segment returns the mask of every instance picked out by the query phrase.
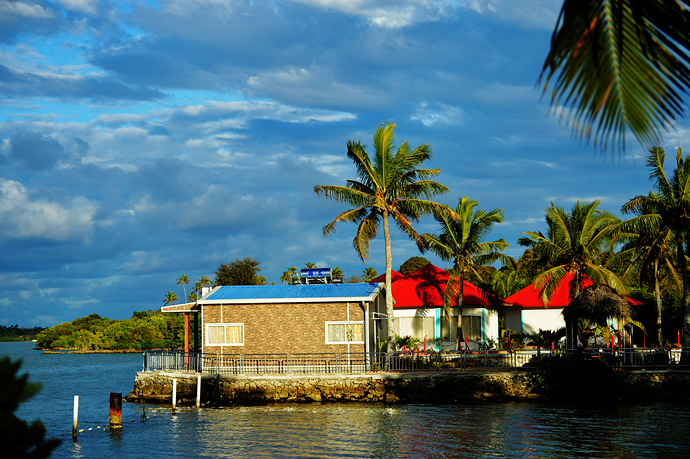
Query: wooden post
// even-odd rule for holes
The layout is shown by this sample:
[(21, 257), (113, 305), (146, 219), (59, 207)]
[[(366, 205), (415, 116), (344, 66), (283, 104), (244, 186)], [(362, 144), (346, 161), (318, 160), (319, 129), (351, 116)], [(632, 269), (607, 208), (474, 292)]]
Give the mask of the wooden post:
[(177, 396), (176, 392), (177, 388), (177, 379), (175, 378), (173, 378), (173, 386), (172, 399), (172, 403), (173, 413), (176, 407)]
[(120, 429), (122, 426), (122, 393), (110, 393), (110, 402), (109, 423), (111, 429)]
[(75, 394), (74, 399), (73, 421), (72, 436), (73, 443), (77, 441), (77, 434), (78, 418), (79, 396)]
[(199, 408), (200, 408), (201, 388), (201, 374), (197, 375), (197, 388), (196, 407)]
[(185, 370), (189, 370), (189, 312), (185, 312), (184, 315), (184, 353), (185, 351), (184, 366)]

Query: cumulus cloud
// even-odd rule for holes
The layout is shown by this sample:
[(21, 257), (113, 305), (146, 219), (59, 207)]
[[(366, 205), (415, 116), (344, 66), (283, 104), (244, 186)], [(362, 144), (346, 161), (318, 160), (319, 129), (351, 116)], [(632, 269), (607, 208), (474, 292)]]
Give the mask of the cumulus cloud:
[(78, 197), (66, 202), (53, 201), (43, 198), (33, 198), (31, 194), (20, 182), (0, 178), (0, 234), (7, 239), (15, 239), (36, 238), (59, 241), (78, 240), (88, 242), (91, 238), (94, 228), (94, 218), (98, 205), (94, 202), (82, 197)]

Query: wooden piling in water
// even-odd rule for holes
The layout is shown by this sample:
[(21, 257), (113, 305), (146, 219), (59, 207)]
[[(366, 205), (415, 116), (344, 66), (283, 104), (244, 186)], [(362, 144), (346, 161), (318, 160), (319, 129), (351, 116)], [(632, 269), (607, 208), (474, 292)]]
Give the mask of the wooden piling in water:
[(109, 423), (111, 429), (120, 429), (122, 426), (122, 393), (110, 393), (110, 402)]
[(177, 387), (177, 379), (175, 378), (173, 378), (173, 382), (172, 401), (172, 408), (174, 413), (175, 407), (176, 409), (177, 393), (176, 395)]
[(201, 390), (201, 375), (197, 375), (197, 388), (196, 405), (197, 409), (200, 408)]
[(78, 418), (79, 396), (75, 394), (74, 399), (73, 421), (72, 436), (73, 443), (77, 441), (77, 434)]

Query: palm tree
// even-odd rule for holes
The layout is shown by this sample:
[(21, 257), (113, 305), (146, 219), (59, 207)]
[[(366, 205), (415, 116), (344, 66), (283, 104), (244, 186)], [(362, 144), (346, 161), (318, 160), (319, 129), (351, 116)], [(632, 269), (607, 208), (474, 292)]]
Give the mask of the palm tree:
[(184, 298), (188, 297), (187, 296), (186, 291), (186, 286), (189, 282), (189, 280), (188, 276), (183, 274), (177, 281), (177, 285), (183, 284), (181, 285), (183, 286)]
[(334, 280), (343, 280), (344, 278), (344, 274), (341, 268), (336, 266), (332, 268), (331, 274), (331, 278)]
[(501, 298), (507, 298), (530, 283), (520, 278), (516, 270), (510, 269), (504, 270), (502, 269), (495, 272), (491, 280), (491, 286), (494, 292)]
[(287, 285), (293, 285), (297, 283), (297, 268), (294, 266), (288, 268), (283, 272), (281, 276), (280, 281)]
[(372, 267), (366, 267), (363, 272), (362, 277), (363, 281), (366, 282), (372, 282), (378, 275), (377, 271)]
[(368, 259), (370, 241), (377, 236), (379, 224), (383, 225), (385, 246), (386, 268), (385, 282), (388, 337), (387, 351), (390, 355), (394, 351), (395, 335), (393, 324), (393, 299), (391, 291), (392, 258), (389, 225), (389, 218), (393, 218), (398, 227), (421, 246), (424, 242), (412, 227), (412, 221), (417, 221), (422, 214), (428, 214), (442, 206), (429, 199), (449, 190), (443, 185), (430, 179), (440, 173), (440, 169), (417, 169), (421, 164), (432, 157), (431, 145), (425, 143), (413, 149), (406, 140), (396, 150), (393, 144), (395, 123), (378, 125), (373, 137), (374, 151), (373, 163), (366, 151), (366, 147), (358, 141), (350, 140), (347, 144), (347, 155), (355, 164), (358, 180), (347, 180), (347, 186), (315, 186), (314, 190), (318, 195), (354, 206), (354, 208), (343, 212), (323, 228), (325, 237), (334, 233), (336, 222), (353, 222), (359, 224), (353, 243), (354, 249), (362, 260)]
[(195, 291), (191, 292), (187, 295), (187, 301), (191, 303), (193, 303), (199, 300), (200, 298), (200, 294)]
[[(673, 291), (680, 292), (682, 288), (682, 281), (674, 263), (676, 259), (674, 235), (669, 226), (662, 226), (660, 221), (656, 219), (647, 219), (650, 213), (649, 209), (644, 208), (644, 202), (640, 202), (635, 209), (635, 198), (622, 207), (622, 213), (633, 213), (640, 210), (641, 214), (622, 223), (617, 230), (621, 232), (620, 238), (628, 241), (617, 256), (627, 261), (623, 277), (642, 279), (643, 277), (650, 278), (654, 288), (657, 310), (656, 326), (657, 332), (657, 342), (658, 346), (663, 346), (662, 327), (662, 309), (661, 288), (662, 282), (666, 291)], [(654, 195), (650, 193), (649, 198), (654, 199)], [(659, 276), (662, 271), (664, 276)]]
[(444, 308), (446, 317), (450, 325), (451, 312), (453, 303), (457, 304), (458, 310), (458, 317), (456, 339), (456, 349), (460, 350), (460, 344), (462, 340), (462, 312), (464, 288), (463, 284), (467, 273), (474, 273), (481, 281), (483, 276), (477, 271), (479, 267), (488, 265), (498, 260), (502, 260), (506, 264), (510, 264), (512, 260), (501, 252), (510, 246), (502, 239), (489, 242), (483, 241), (491, 230), (493, 225), (503, 221), (503, 209), (494, 209), (488, 212), (477, 208), (478, 202), (465, 196), (458, 199), (458, 204), (455, 209), (444, 209), (434, 212), (434, 219), (440, 224), (440, 235), (424, 233), (424, 239), (429, 250), (433, 252), (443, 260), (453, 263), (444, 296)]
[(171, 291), (169, 291), (166, 295), (164, 301), (165, 304), (173, 305), (175, 301), (179, 300), (178, 299), (178, 295)]
[(568, 120), (574, 132), (604, 147), (618, 145), (619, 151), (625, 149), (625, 130), (629, 128), (640, 143), (649, 147), (659, 142), (661, 129), (667, 129), (684, 110), (681, 94), (690, 90), (690, 72), (688, 68), (690, 43), (690, 13), (681, 1), (657, 0), (564, 0), (538, 84), (544, 79), (543, 91), (547, 90), (556, 74), (552, 87), (551, 103), (553, 107), (570, 106)]
[(202, 276), (196, 284), (195, 287), (196, 292), (201, 296), (201, 294), (203, 287), (208, 287), (211, 283), (211, 282), (207, 276)]
[[(688, 229), (690, 225), (690, 156), (683, 157), (680, 147), (676, 157), (676, 167), (670, 179), (664, 171), (665, 152), (662, 148), (656, 147), (651, 149), (647, 158), (647, 166), (651, 169), (650, 176), (656, 188), (656, 192), (651, 192), (647, 195), (638, 196), (629, 201), (624, 207), (626, 211), (638, 214), (639, 226), (651, 232), (657, 227), (661, 230), (670, 230), (677, 260), (677, 268), (681, 275), (683, 288), (684, 308), (683, 333), (682, 347), (690, 347), (690, 283), (685, 245), (688, 241)], [(690, 363), (690, 354), (683, 353), (681, 361), (684, 364)]]
[(317, 265), (315, 263), (311, 262), (306, 262), (305, 264), (305, 268), (308, 269), (316, 269), (317, 267)]
[(536, 276), (535, 284), (541, 291), (541, 297), (544, 304), (548, 304), (549, 298), (563, 278), (569, 273), (573, 273), (573, 284), (570, 286), (573, 298), (579, 295), (584, 276), (588, 276), (593, 281), (608, 285), (621, 293), (627, 291), (625, 283), (614, 272), (599, 264), (599, 255), (607, 249), (613, 246), (612, 233), (620, 221), (611, 212), (599, 209), (599, 201), (584, 203), (577, 202), (569, 213), (552, 203), (546, 210), (547, 233), (525, 231), (526, 237), (520, 237), (518, 244), (532, 248), (547, 269)]

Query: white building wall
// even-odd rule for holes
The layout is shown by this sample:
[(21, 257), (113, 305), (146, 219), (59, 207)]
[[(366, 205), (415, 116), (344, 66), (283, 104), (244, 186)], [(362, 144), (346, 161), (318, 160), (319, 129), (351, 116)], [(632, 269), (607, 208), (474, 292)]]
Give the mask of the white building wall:
[[(521, 311), (522, 333), (535, 333), (540, 330), (538, 329), (555, 331), (557, 329), (565, 327), (565, 320), (562, 314), (562, 308), (546, 309), (536, 308), (538, 309), (524, 309)], [(507, 324), (506, 327), (511, 328)]]

